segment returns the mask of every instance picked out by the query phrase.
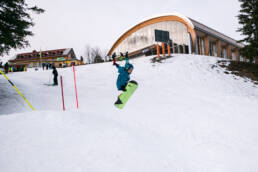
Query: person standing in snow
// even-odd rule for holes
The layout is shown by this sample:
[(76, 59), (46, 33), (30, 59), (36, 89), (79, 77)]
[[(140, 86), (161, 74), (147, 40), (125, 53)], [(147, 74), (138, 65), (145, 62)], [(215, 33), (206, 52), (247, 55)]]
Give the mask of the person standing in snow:
[[(130, 74), (132, 73), (133, 69), (134, 68), (132, 64), (129, 63), (128, 55), (128, 51), (127, 53), (126, 51), (125, 58), (126, 63), (124, 67), (122, 67), (118, 64), (117, 64), (115, 59), (116, 55), (115, 52), (112, 56), (113, 61), (113, 65), (115, 65), (117, 67), (118, 71), (119, 74), (117, 79), (116, 84), (118, 90), (126, 91), (126, 86), (128, 82), (130, 79)], [(123, 55), (121, 52), (121, 57), (123, 57)]]
[(9, 65), (7, 61), (4, 66), (5, 72), (7, 74), (9, 70)]
[(52, 72), (54, 76), (53, 80), (54, 82), (53, 86), (54, 85), (58, 85), (58, 78), (57, 80), (58, 73), (55, 66), (53, 66), (53, 72)]

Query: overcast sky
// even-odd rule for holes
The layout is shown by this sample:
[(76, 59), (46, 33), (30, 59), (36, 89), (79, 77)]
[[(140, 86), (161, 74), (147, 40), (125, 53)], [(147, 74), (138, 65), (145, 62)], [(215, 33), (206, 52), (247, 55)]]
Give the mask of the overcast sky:
[(31, 5), (36, 5), (46, 10), (45, 13), (38, 15), (33, 15), (35, 26), (31, 29), (35, 35), (29, 38), (31, 46), (25, 49), (13, 51), (11, 51), (9, 57), (18, 53), (29, 52), (33, 50), (46, 50), (64, 48), (74, 48), (74, 49), (78, 59), (81, 54), (82, 56), (85, 49), (85, 45), (89, 44), (93, 47), (97, 46), (104, 50), (109, 50), (118, 37), (128, 29), (144, 19), (156, 15), (166, 13), (172, 13), (177, 12), (196, 20), (210, 27), (235, 39), (241, 39), (240, 33), (235, 31), (240, 27), (237, 17), (240, 9), (240, 4), (238, 0), (152, 0), (26, 0), (27, 3)]

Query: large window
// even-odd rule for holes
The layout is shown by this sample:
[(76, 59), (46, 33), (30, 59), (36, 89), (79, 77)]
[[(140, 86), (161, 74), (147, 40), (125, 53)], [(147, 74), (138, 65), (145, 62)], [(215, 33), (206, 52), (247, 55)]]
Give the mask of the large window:
[(202, 37), (197, 36), (196, 43), (196, 52), (201, 55), (204, 55), (205, 53), (205, 49), (204, 38)]
[(223, 48), (222, 52), (222, 56), (223, 58), (227, 58), (226, 48)]
[(244, 59), (240, 54), (239, 59), (240, 61), (244, 61)]
[(236, 60), (236, 56), (235, 52), (232, 52), (232, 60)]
[(159, 30), (155, 29), (155, 41), (158, 42), (165, 42), (165, 43), (169, 42), (169, 32), (167, 31)]
[(212, 56), (217, 56), (217, 52), (216, 43), (211, 41), (209, 43), (209, 55)]

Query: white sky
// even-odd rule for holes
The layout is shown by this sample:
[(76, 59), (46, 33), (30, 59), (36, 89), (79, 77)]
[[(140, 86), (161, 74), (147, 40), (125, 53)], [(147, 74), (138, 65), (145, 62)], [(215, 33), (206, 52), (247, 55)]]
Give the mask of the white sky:
[(88, 44), (93, 47), (97, 46), (106, 51), (109, 49), (119, 36), (132, 26), (150, 16), (166, 13), (172, 13), (177, 12), (196, 20), (210, 27), (235, 39), (241, 39), (240, 33), (236, 31), (239, 26), (237, 16), (240, 9), (240, 3), (236, 0), (181, 0), (104, 0), (32, 0), (26, 0), (27, 3), (31, 5), (36, 5), (46, 10), (45, 13), (38, 15), (33, 15), (35, 26), (31, 29), (35, 35), (29, 38), (31, 46), (25, 49), (11, 51), (9, 55), (4, 57), (10, 57), (18, 53), (29, 52), (33, 50), (41, 50), (65, 48), (74, 48), (77, 59), (81, 54), (82, 56), (85, 49), (85, 45)]

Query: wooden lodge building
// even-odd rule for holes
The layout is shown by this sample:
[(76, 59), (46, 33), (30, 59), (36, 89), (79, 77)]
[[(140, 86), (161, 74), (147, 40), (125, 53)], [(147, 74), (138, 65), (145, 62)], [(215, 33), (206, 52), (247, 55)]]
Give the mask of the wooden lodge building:
[(37, 51), (35, 50), (31, 52), (27, 53), (17, 54), (14, 58), (13, 60), (9, 60), (11, 66), (13, 66), (21, 68), (21, 67), (26, 69), (29, 68), (37, 68), (43, 66), (54, 66), (58, 68), (64, 67), (68, 67), (74, 65), (81, 65), (84, 63), (83, 62), (77, 59), (75, 54), (73, 48), (68, 48), (64, 49), (59, 49), (43, 51)]
[(162, 46), (166, 47), (166, 53), (169, 47), (170, 53), (189, 54), (196, 54), (209, 56), (213, 56), (239, 61), (246, 61), (246, 58), (240, 56), (239, 51), (244, 45), (237, 42), (237, 41), (197, 21), (180, 14), (176, 13), (160, 15), (145, 20), (141, 22), (130, 28), (121, 35), (114, 43), (108, 53), (110, 57), (114, 52), (117, 54), (128, 51), (130, 57), (139, 56), (143, 54), (153, 55), (157, 54), (158, 47), (160, 47), (159, 52), (162, 52), (161, 48)]

